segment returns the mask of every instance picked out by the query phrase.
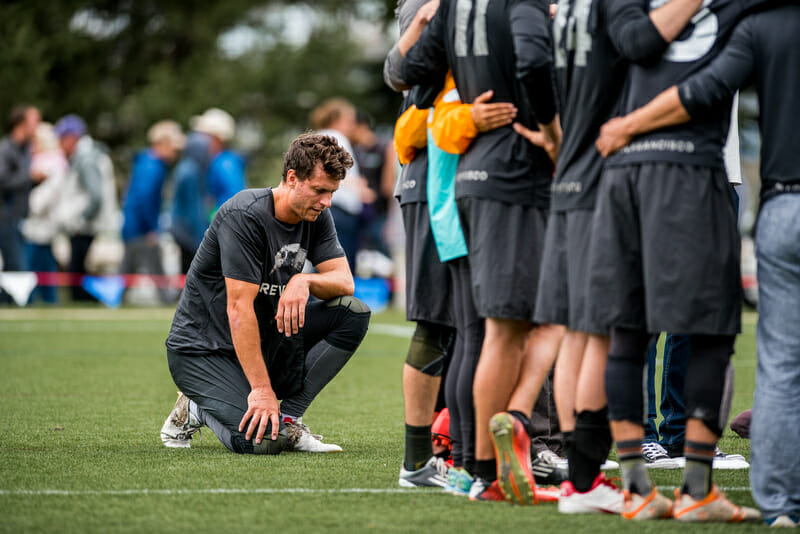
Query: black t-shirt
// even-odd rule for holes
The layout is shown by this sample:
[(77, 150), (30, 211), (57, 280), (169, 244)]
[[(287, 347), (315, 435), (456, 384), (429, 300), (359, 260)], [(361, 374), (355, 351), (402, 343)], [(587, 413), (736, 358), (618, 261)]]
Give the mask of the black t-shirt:
[(555, 65), (555, 76), (563, 136), (555, 177), (552, 185), (551, 210), (558, 211), (594, 208), (597, 186), (604, 162), (594, 144), (602, 124), (618, 113), (619, 103), (629, 62), (644, 62), (657, 60), (667, 46), (650, 19), (647, 6), (640, 0), (561, 0), (553, 25)]
[(322, 212), (316, 222), (284, 223), (275, 218), (272, 189), (250, 189), (238, 193), (218, 210), (192, 262), (166, 343), (168, 349), (184, 354), (216, 354), (235, 356), (227, 312), (225, 277), (260, 285), (254, 304), (261, 340), (262, 351), (276, 394), (281, 397), (281, 385), (296, 383), (291, 377), (298, 374), (302, 378), (302, 335), (287, 338), (278, 332), (274, 318), (280, 296), (292, 276), (301, 272), (307, 258), (314, 266), (327, 260), (344, 256), (329, 211)]
[[(623, 113), (628, 113), (646, 104), (664, 90), (681, 82), (707, 65), (721, 50), (739, 19), (749, 10), (769, 2), (769, 0), (705, 0), (704, 4), (678, 38), (671, 44), (658, 62), (651, 66), (631, 66), (624, 97)], [(731, 112), (732, 98), (728, 98), (708, 113), (687, 123), (662, 129), (636, 137), (633, 142), (609, 158), (608, 165), (616, 165), (658, 161), (673, 162), (709, 167), (724, 168), (722, 151), (728, 132)], [(651, 0), (651, 8), (661, 5), (662, 0)]]
[[(437, 14), (428, 25), (419, 40), (408, 52), (403, 62), (403, 78), (409, 84), (431, 84), (450, 66), (463, 102), (472, 103), (477, 96), (490, 89), (494, 91), (492, 102), (513, 102), (518, 110), (517, 121), (532, 129), (538, 129), (534, 109), (554, 108), (554, 102), (542, 102), (534, 98), (532, 107), (525, 81), (532, 72), (546, 71), (552, 62), (548, 7), (543, 0), (456, 0), (441, 3)], [(494, 199), (514, 204), (533, 205), (543, 208), (549, 206), (549, 190), (553, 167), (546, 154), (506, 126), (489, 132), (479, 134), (459, 160), (456, 177), (456, 198), (477, 197)], [(551, 85), (552, 81), (547, 74), (538, 83)], [(552, 117), (543, 117), (542, 123), (549, 122)]]
[[(738, 24), (729, 42), (709, 67), (679, 85), (679, 95), (684, 106), (693, 118), (703, 115), (752, 81), (756, 86), (759, 102), (759, 122), (762, 138), (760, 176), (765, 185), (794, 182), (800, 184), (800, 139), (795, 121), (800, 117), (800, 5), (787, 5), (746, 17)], [(761, 189), (767, 191), (769, 186)]]

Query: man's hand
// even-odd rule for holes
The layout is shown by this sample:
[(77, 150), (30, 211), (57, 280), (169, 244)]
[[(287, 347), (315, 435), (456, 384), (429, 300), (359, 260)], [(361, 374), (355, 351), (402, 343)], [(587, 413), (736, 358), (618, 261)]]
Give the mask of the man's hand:
[(519, 134), (527, 139), (532, 144), (541, 148), (546, 151), (548, 155), (555, 165), (558, 155), (559, 148), (557, 144), (549, 139), (542, 131), (534, 131), (517, 122), (513, 123), (513, 129)]
[(243, 431), (249, 419), (249, 424), (247, 428), (246, 439), (250, 440), (254, 436), (254, 443), (260, 444), (264, 435), (268, 423), (271, 423), (271, 434), (268, 439), (274, 440), (277, 439), (279, 428), (279, 415), (280, 413), (278, 401), (272, 389), (268, 387), (252, 389), (248, 397), (248, 410), (244, 415), (239, 425), (239, 432)]
[(439, 5), (439, 0), (431, 0), (419, 8), (414, 18), (414, 23), (423, 25), (427, 25), (430, 21), (435, 15), (438, 9)]
[(277, 322), (277, 326), (278, 332), (283, 333), (288, 337), (299, 332), (299, 329), (304, 326), (305, 316), (305, 308), (310, 294), (309, 283), (303, 274), (299, 274), (292, 277), (288, 283), (279, 300), (277, 312), (275, 318)]
[(630, 143), (632, 139), (632, 135), (628, 134), (627, 123), (625, 117), (615, 117), (607, 122), (601, 127), (599, 136), (595, 144), (598, 150), (603, 157), (607, 157)]
[(477, 97), (474, 101), (470, 109), (471, 116), (474, 123), (479, 132), (486, 132), (510, 124), (516, 116), (517, 112), (517, 108), (511, 103), (504, 102), (496, 103), (488, 103), (491, 99), (493, 95), (493, 90), (488, 90)]

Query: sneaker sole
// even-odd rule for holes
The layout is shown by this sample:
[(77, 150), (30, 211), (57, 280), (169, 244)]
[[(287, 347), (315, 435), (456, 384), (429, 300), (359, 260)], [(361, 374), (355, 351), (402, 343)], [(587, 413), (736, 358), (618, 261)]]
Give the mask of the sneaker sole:
[(507, 413), (502, 413), (494, 416), (490, 421), (490, 429), (492, 434), (497, 463), (499, 486), (508, 501), (514, 504), (525, 505), (532, 505), (537, 504), (535, 489), (536, 485), (531, 472), (524, 468), (530, 464), (530, 456), (529, 447), (518, 447), (514, 435), (514, 417)]

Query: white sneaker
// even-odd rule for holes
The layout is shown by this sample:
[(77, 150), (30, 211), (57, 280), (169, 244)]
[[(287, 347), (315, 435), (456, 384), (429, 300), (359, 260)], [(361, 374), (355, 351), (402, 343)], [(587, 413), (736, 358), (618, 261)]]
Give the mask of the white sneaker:
[(645, 460), (645, 464), (647, 468), (660, 469), (679, 469), (685, 464), (685, 460), (682, 461), (678, 458), (670, 458), (665, 448), (660, 443), (654, 442), (646, 442), (642, 444), (642, 453)]
[(171, 412), (165, 421), (160, 432), (160, 436), (163, 444), (167, 447), (172, 448), (189, 448), (193, 434), (200, 432), (201, 424), (189, 411), (189, 398), (185, 396), (182, 392), (178, 392), (178, 398)]
[(328, 444), (321, 442), (323, 436), (312, 434), (309, 429), (299, 418), (294, 424), (286, 424), (286, 429), (288, 440), (288, 445), (287, 450), (298, 452), (323, 453), (338, 452), (342, 452), (342, 448), (334, 444)]
[[(550, 460), (557, 468), (561, 469), (568, 470), (568, 459), (556, 456), (555, 458)], [(617, 469), (620, 467), (618, 462), (608, 459), (600, 466), (601, 471), (605, 471)]]
[(420, 469), (409, 471), (402, 464), (398, 482), (401, 487), (418, 487), (422, 486), (431, 487), (440, 487), (444, 488), (447, 484), (448, 466), (444, 460), (436, 456), (432, 456)]
[(605, 478), (604, 474), (600, 473), (595, 479), (590, 489), (582, 493), (576, 490), (571, 482), (567, 481), (561, 484), (561, 491), (558, 501), (558, 509), (560, 513), (571, 514), (602, 513), (619, 514), (623, 511), (624, 495), (622, 491)]
[(739, 454), (725, 454), (716, 446), (715, 455), (713, 462), (713, 469), (724, 469), (735, 470), (746, 469), (750, 467), (750, 465), (746, 460), (744, 456)]

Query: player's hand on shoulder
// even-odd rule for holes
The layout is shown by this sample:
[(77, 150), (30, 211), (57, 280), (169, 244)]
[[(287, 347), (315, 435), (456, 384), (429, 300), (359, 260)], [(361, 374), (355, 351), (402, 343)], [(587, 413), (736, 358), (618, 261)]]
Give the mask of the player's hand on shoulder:
[(288, 337), (298, 333), (301, 328), (303, 328), (305, 320), (305, 308), (310, 295), (309, 283), (303, 274), (297, 274), (290, 279), (279, 300), (277, 312), (275, 317), (277, 324), (277, 330)]

